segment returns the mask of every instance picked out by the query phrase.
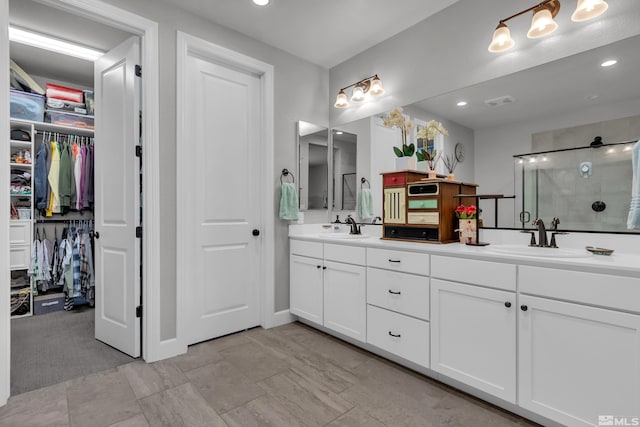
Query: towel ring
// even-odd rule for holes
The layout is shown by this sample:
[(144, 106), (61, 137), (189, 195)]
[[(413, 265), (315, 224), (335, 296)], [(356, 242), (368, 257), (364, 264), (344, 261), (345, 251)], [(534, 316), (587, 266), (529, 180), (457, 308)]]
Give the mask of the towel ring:
[(283, 181), (282, 179), (284, 175), (285, 177), (291, 175), (292, 181), (292, 183), (295, 183), (295, 177), (293, 173), (289, 171), (287, 170), (289, 169), (284, 168), (282, 171), (280, 178), (280, 181), (282, 185)]
[(362, 189), (364, 184), (366, 183), (368, 186), (368, 188), (372, 188), (370, 187), (370, 183), (366, 178), (362, 177), (361, 180), (361, 189)]

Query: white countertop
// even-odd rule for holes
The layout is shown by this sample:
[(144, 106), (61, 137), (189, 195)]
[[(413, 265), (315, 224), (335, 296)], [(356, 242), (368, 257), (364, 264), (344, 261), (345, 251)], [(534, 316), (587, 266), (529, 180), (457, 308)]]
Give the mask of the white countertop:
[[(501, 242), (493, 244), (491, 238), (484, 240), (482, 235), (480, 240), (490, 242), (490, 246), (473, 246), (457, 243), (444, 244), (385, 240), (380, 239), (381, 226), (371, 226), (363, 227), (363, 233), (378, 233), (377, 235), (356, 239), (342, 239), (323, 236), (323, 234), (331, 234), (331, 230), (323, 229), (320, 224), (311, 224), (307, 225), (292, 225), (289, 229), (289, 237), (293, 239), (345, 245), (428, 253), (428, 254), (460, 257), (527, 265), (575, 270), (634, 277), (640, 278), (640, 254), (615, 251), (611, 256), (594, 255), (590, 254), (581, 258), (544, 257), (494, 252), (502, 247), (507, 249), (513, 245), (504, 246)], [(520, 243), (524, 238), (525, 242), (529, 237), (512, 230), (508, 231), (519, 238), (518, 243), (527, 248), (527, 243)], [(342, 224), (342, 230), (348, 233), (348, 228)], [(544, 250), (554, 251), (553, 247)], [(639, 236), (630, 236), (638, 240)]]

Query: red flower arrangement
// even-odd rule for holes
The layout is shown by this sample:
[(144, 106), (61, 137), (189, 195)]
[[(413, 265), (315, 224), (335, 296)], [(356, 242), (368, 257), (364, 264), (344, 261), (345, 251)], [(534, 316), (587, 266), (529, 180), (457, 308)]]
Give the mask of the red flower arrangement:
[(475, 219), (477, 214), (477, 209), (475, 205), (466, 206), (462, 205), (460, 205), (455, 209), (456, 217), (460, 219)]

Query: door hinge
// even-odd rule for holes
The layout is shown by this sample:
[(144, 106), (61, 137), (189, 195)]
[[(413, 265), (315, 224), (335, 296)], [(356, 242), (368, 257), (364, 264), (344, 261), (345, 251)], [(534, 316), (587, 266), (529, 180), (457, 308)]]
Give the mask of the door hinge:
[(135, 149), (135, 153), (136, 157), (142, 157), (142, 146), (138, 145), (136, 145)]
[(138, 77), (142, 77), (142, 69), (141, 65), (135, 65), (135, 75)]
[(138, 226), (137, 228), (136, 226), (136, 238), (142, 238), (142, 226)]
[(143, 309), (142, 305), (136, 307), (136, 318), (141, 318), (142, 316)]

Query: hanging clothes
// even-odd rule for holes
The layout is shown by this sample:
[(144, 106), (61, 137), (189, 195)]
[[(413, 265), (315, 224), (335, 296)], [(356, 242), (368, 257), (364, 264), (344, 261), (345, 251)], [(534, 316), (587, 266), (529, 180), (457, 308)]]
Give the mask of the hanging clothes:
[(46, 216), (49, 217), (54, 213), (59, 213), (60, 200), (59, 199), (59, 177), (60, 159), (57, 141), (51, 141), (51, 166), (48, 175), (48, 180), (51, 190), (50, 201), (46, 212)]
[(34, 167), (34, 186), (35, 208), (41, 210), (46, 209), (47, 205), (49, 187), (48, 182), (48, 170), (47, 166), (50, 148), (45, 139), (43, 133), (43, 141), (37, 152)]

